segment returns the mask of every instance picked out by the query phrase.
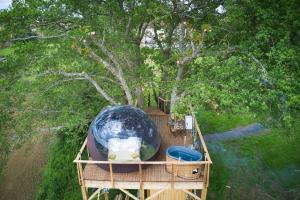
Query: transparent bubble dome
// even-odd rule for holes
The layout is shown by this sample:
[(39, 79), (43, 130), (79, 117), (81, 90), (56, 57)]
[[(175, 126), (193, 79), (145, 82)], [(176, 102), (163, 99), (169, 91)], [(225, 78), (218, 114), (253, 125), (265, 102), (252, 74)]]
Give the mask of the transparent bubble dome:
[[(99, 158), (99, 156), (104, 159), (115, 160), (129, 159), (131, 154), (133, 160), (149, 160), (158, 152), (161, 141), (159, 133), (155, 125), (147, 114), (140, 109), (132, 106), (110, 106), (112, 107), (107, 107), (100, 112), (90, 126), (89, 134), (92, 134), (94, 144), (87, 145), (90, 148), (96, 147), (98, 152), (101, 155), (93, 157)], [(128, 150), (128, 155), (124, 152)], [(91, 143), (91, 139), (89, 139), (89, 143)]]

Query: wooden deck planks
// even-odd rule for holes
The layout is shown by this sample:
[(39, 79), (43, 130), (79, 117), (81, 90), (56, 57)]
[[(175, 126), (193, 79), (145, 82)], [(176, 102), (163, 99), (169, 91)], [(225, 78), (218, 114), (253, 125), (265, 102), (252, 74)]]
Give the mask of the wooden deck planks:
[[(172, 180), (172, 175), (166, 171), (165, 166), (163, 165), (152, 165), (143, 170), (143, 182), (168, 182)], [(97, 180), (110, 181), (110, 173), (94, 164), (87, 164), (84, 170), (83, 174), (84, 180)], [(133, 172), (129, 173), (113, 173), (114, 181), (131, 182), (139, 182), (139, 172)], [(178, 177), (175, 177), (174, 181), (179, 182), (195, 182), (200, 181), (203, 179), (201, 178), (190, 180)]]

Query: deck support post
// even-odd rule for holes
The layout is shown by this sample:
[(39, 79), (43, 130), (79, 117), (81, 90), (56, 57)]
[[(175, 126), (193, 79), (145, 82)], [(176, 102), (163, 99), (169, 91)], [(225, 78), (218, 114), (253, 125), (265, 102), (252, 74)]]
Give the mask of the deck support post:
[(157, 191), (153, 194), (147, 197), (146, 200), (152, 200), (153, 199), (161, 193), (167, 190), (168, 190), (167, 186), (166, 188), (162, 188), (161, 190)]
[(174, 174), (172, 174), (171, 187), (172, 191), (174, 188), (174, 182), (176, 174), (174, 170), (174, 165), (172, 162), (171, 167), (172, 171), (170, 171)]
[(113, 173), (112, 163), (109, 163), (110, 179), (111, 179), (111, 187), (114, 188), (114, 184)]
[(144, 189), (142, 189), (144, 188), (140, 189), (140, 200), (144, 200)]
[(83, 186), (81, 186), (81, 188), (83, 200), (88, 200), (87, 191), (85, 187)]
[(201, 190), (201, 200), (206, 200), (207, 189), (205, 186), (205, 188)]
[(143, 165), (139, 164), (139, 172), (140, 186), (140, 200), (144, 200), (144, 194), (143, 179), (142, 166)]
[(109, 192), (105, 192), (105, 200), (109, 200)]
[(136, 200), (140, 200), (138, 198), (126, 190), (121, 188), (117, 188), (120, 190), (124, 193), (129, 196), (133, 199)]
[(183, 191), (190, 196), (197, 200), (202, 200), (202, 197), (201, 199), (196, 195), (188, 190), (183, 189), (182, 191)]

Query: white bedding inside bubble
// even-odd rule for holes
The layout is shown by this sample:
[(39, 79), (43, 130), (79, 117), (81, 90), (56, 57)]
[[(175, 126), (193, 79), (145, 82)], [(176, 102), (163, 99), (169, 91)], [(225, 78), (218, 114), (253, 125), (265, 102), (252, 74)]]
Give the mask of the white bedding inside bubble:
[(137, 137), (130, 137), (127, 139), (113, 138), (109, 139), (108, 144), (108, 160), (127, 161), (139, 161), (140, 159), (140, 153), (141, 143), (141, 139)]

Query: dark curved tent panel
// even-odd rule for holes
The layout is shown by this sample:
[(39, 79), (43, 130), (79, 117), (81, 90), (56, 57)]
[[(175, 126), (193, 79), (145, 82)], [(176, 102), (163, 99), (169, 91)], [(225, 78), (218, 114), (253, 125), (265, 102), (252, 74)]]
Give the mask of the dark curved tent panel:
[[(154, 123), (145, 112), (138, 108), (131, 106), (110, 106), (112, 107), (107, 107), (100, 112), (90, 126), (87, 143), (88, 149), (93, 160), (119, 160), (130, 161), (149, 160), (153, 160), (159, 150), (161, 141), (159, 133)], [(133, 165), (115, 165), (113, 170), (116, 172), (125, 172), (137, 170), (139, 166)], [(107, 169), (108, 165), (100, 165), (101, 168)]]

